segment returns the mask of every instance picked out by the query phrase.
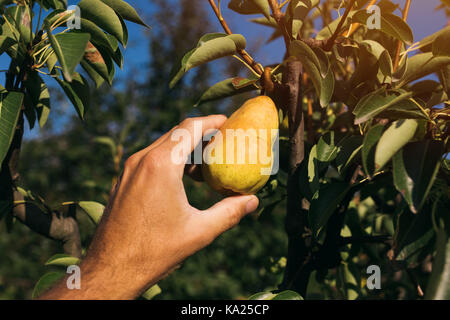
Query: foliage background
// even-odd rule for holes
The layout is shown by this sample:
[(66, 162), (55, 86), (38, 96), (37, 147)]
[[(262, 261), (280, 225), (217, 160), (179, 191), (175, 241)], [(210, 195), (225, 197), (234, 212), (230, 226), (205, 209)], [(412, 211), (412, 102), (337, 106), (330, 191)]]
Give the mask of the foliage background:
[[(152, 29), (144, 33), (140, 27), (130, 27), (131, 48), (125, 52), (125, 69), (112, 88), (105, 85), (93, 94), (94, 103), (84, 122), (80, 121), (66, 100), (58, 98), (58, 89), (52, 88), (53, 107), (49, 123), (44, 129), (28, 132), (21, 159), (24, 187), (44, 196), (50, 204), (57, 205), (65, 201), (90, 200), (105, 203), (111, 183), (118, 173), (108, 146), (96, 142), (97, 137), (109, 137), (124, 147), (123, 159), (150, 143), (185, 117), (222, 112), (229, 114), (249, 96), (242, 95), (224, 103), (206, 104), (197, 109), (191, 108), (198, 97), (210, 84), (227, 76), (236, 76), (241, 68), (230, 58), (225, 65), (214, 63), (193, 70), (180, 86), (169, 92), (167, 85), (174, 60), (189, 49), (205, 33), (218, 31), (219, 27), (202, 0), (128, 1), (142, 10), (141, 14)], [(163, 292), (156, 299), (226, 299), (245, 298), (253, 293), (275, 288), (281, 281), (282, 269), (287, 242), (284, 226), (284, 204), (270, 213), (247, 218), (236, 228), (223, 235), (209, 247), (187, 260), (180, 269), (159, 284)], [(51, 256), (63, 250), (58, 244), (35, 234), (18, 222), (9, 234), (3, 222), (0, 229), (0, 299), (28, 299), (37, 280), (50, 269), (43, 265)], [(278, 58), (280, 40), (263, 47), (266, 29), (238, 24), (231, 14), (223, 10), (236, 33), (244, 33), (254, 47), (250, 49), (260, 61), (267, 63)], [(432, 12), (438, 1), (420, 1), (413, 9), (410, 22), (418, 39), (439, 29), (446, 23), (442, 11), (426, 17), (420, 16), (419, 11)], [(414, 287), (404, 276), (393, 273), (390, 287), (373, 295), (366, 293), (366, 298), (414, 298)], [(186, 189), (191, 203), (198, 208), (207, 208), (220, 198), (202, 184), (186, 180)], [(93, 231), (92, 223), (79, 214), (83, 242), (88, 244)], [(374, 219), (383, 218), (383, 212), (375, 212), (373, 200), (367, 199), (353, 209), (373, 213)], [(318, 290), (310, 290), (311, 297), (344, 298), (345, 294), (331, 291), (326, 294), (317, 295)], [(367, 257), (367, 261), (385, 253), (382, 245), (372, 245), (374, 257)], [(427, 272), (425, 264), (420, 272)], [(383, 227), (390, 228), (388, 220)], [(311, 289), (316, 286), (313, 278)], [(436, 30), (425, 30), (435, 26)], [(374, 221), (366, 221), (369, 226)]]

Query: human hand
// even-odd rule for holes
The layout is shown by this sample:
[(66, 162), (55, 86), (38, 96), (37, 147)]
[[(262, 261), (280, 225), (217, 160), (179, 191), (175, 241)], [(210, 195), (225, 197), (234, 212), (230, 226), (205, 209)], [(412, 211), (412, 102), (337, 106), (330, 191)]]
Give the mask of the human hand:
[(123, 174), (113, 190), (107, 207), (86, 256), (81, 265), (81, 290), (69, 291), (63, 283), (55, 287), (42, 298), (49, 299), (127, 299), (136, 298), (147, 288), (162, 278), (188, 257), (209, 244), (218, 236), (238, 223), (243, 216), (256, 210), (259, 201), (256, 196), (236, 196), (224, 199), (206, 211), (200, 211), (190, 205), (187, 198), (182, 180), (185, 164), (178, 164), (171, 161), (172, 151), (180, 143), (171, 139), (172, 133), (179, 129), (188, 130), (192, 139), (181, 155), (186, 159), (197, 144), (201, 142), (201, 136), (195, 138), (194, 129), (194, 120), (202, 123), (202, 136), (209, 130), (219, 128), (225, 121), (227, 117), (218, 115), (201, 118), (187, 119), (167, 133), (147, 148), (130, 157), (126, 162)]

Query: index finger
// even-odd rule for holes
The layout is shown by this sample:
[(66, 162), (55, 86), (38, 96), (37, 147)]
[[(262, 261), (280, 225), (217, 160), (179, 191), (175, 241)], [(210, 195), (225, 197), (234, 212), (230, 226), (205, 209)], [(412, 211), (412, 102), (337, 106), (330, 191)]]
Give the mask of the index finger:
[(205, 117), (191, 118), (185, 120), (173, 131), (164, 144), (164, 148), (171, 153), (172, 160), (178, 164), (185, 164), (187, 158), (202, 141), (204, 136), (210, 131), (219, 129), (223, 125), (227, 118), (223, 115), (213, 115)]

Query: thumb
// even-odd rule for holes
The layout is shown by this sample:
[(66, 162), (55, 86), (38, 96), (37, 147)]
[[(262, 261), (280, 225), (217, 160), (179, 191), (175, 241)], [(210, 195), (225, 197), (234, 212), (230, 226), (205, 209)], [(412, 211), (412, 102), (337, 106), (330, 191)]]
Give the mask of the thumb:
[(244, 216), (256, 210), (259, 204), (259, 201), (257, 197), (253, 195), (247, 196), (235, 196), (224, 199), (212, 207), (201, 214), (202, 224), (202, 230), (204, 230), (208, 243), (213, 241), (219, 235), (237, 225)]

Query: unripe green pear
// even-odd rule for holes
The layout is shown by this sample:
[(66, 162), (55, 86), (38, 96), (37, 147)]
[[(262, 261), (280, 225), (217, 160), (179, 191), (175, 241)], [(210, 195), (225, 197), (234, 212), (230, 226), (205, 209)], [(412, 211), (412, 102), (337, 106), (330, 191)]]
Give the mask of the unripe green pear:
[(272, 99), (266, 96), (259, 96), (245, 102), (224, 124), (208, 144), (204, 151), (202, 169), (204, 179), (213, 189), (225, 195), (240, 194), (254, 194), (266, 184), (270, 176), (274, 160), (273, 147), (277, 134), (279, 122), (277, 109)]

